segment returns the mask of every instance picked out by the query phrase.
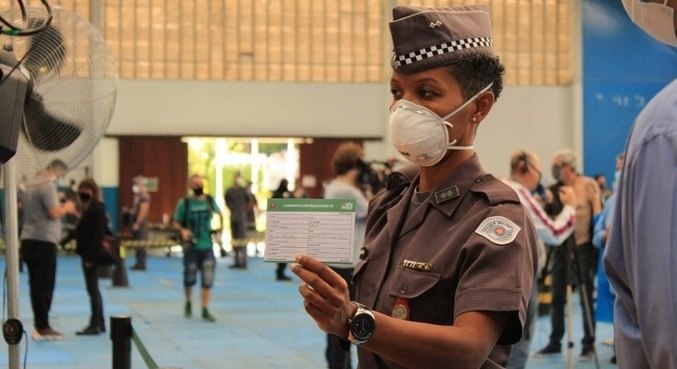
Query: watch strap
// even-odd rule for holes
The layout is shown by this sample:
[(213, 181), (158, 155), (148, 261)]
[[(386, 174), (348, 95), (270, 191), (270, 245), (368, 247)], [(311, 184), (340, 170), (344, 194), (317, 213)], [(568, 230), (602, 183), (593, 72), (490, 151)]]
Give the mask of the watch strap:
[(354, 319), (359, 315), (365, 314), (370, 316), (375, 322), (375, 318), (372, 312), (364, 305), (354, 301), (351, 302), (356, 305), (357, 309), (353, 315), (348, 321), (348, 336), (347, 338), (349, 342), (357, 346), (358, 346), (368, 341), (373, 335), (373, 332), (367, 339), (359, 339), (353, 335), (353, 330), (352, 324)]

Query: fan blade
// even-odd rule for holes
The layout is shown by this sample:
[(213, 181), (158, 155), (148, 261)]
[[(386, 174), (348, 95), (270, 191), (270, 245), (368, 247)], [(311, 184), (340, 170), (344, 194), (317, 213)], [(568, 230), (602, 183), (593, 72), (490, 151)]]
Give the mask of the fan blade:
[[(30, 36), (30, 48), (22, 65), (28, 69), (31, 77), (35, 79), (48, 74), (54, 73), (58, 73), (63, 65), (66, 54), (66, 46), (62, 34), (51, 24), (40, 32), (34, 35)], [(36, 18), (28, 20), (29, 27), (36, 28), (44, 24), (45, 20)]]
[(46, 151), (57, 151), (65, 148), (74, 142), (80, 135), (83, 129), (71, 123), (62, 120), (49, 114), (45, 109), (40, 95), (34, 92), (26, 99), (25, 108), (25, 123), (22, 127), (22, 132), (29, 142), (37, 148)]

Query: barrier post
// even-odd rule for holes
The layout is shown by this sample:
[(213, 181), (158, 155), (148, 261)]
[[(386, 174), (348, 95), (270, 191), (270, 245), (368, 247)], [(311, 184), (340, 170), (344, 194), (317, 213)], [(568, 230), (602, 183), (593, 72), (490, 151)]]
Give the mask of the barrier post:
[(112, 278), (112, 285), (115, 287), (128, 287), (128, 281), (126, 268), (125, 264), (126, 250), (124, 246), (120, 245), (118, 248), (118, 253), (114, 266)]
[(110, 321), (111, 332), (110, 335), (112, 342), (112, 369), (131, 369), (131, 353), (132, 331), (131, 317), (127, 316), (111, 316)]

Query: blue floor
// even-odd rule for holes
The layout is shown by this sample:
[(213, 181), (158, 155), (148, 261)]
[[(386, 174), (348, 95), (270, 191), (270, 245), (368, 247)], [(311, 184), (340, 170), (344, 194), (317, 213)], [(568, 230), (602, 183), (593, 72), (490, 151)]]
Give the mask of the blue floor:
[[(100, 280), (106, 315), (130, 315), (134, 329), (159, 367), (190, 369), (256, 368), (315, 369), (326, 367), (324, 358), (325, 336), (305, 314), (297, 289), (298, 282), (277, 282), (274, 278), (275, 264), (264, 263), (261, 258), (251, 257), (247, 270), (228, 269), (232, 261), (229, 257), (218, 259), (211, 311), (218, 319), (216, 323), (208, 323), (201, 320), (198, 313), (193, 319), (184, 319), (181, 279), (181, 257), (156, 256), (150, 259), (148, 272), (127, 272), (129, 287), (113, 287), (110, 279)], [(111, 368), (111, 343), (108, 333), (97, 336), (76, 336), (75, 331), (85, 326), (89, 318), (89, 305), (78, 257), (65, 255), (59, 257), (57, 283), (50, 319), (53, 327), (66, 335), (63, 341), (38, 342), (24, 338), (20, 344), (21, 365), (29, 369), (74, 369)], [(606, 323), (599, 323), (597, 329), (598, 342), (597, 346), (600, 368), (614, 368), (608, 361), (612, 354), (611, 347), (601, 344), (602, 340), (612, 337), (612, 326)], [(32, 317), (25, 272), (20, 277), (20, 301), (21, 319), (29, 337), (32, 331)], [(574, 348), (571, 368), (595, 368), (594, 362), (578, 362), (580, 336), (582, 331), (578, 304), (574, 304)], [(568, 368), (566, 351), (561, 354), (545, 358), (532, 357), (527, 368)], [(532, 350), (536, 351), (547, 343), (550, 328), (548, 318), (541, 318), (537, 324)], [(132, 347), (132, 367), (138, 369), (147, 367), (136, 347)], [(0, 353), (0, 367), (8, 367), (8, 349), (6, 343)], [(199, 307), (199, 297), (196, 290), (192, 301)], [(0, 264), (4, 270), (4, 258)]]

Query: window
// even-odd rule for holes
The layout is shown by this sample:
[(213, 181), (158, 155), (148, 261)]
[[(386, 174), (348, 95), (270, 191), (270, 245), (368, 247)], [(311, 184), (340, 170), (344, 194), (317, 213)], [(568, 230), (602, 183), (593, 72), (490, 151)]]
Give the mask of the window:
[[(70, 9), (87, 18), (92, 10), (101, 9), (103, 34), (118, 63), (121, 77), (128, 79), (312, 82), (333, 83), (382, 83), (386, 78), (389, 41), (387, 27), (390, 1), (377, 0), (89, 0), (51, 0), (51, 4)], [(488, 2), (492, 16), (495, 50), (506, 65), (506, 85), (568, 85), (572, 80), (571, 29), (571, 2), (562, 0), (397, 0), (398, 4), (442, 6)], [(16, 0), (0, 0), (1, 10), (15, 5)]]

